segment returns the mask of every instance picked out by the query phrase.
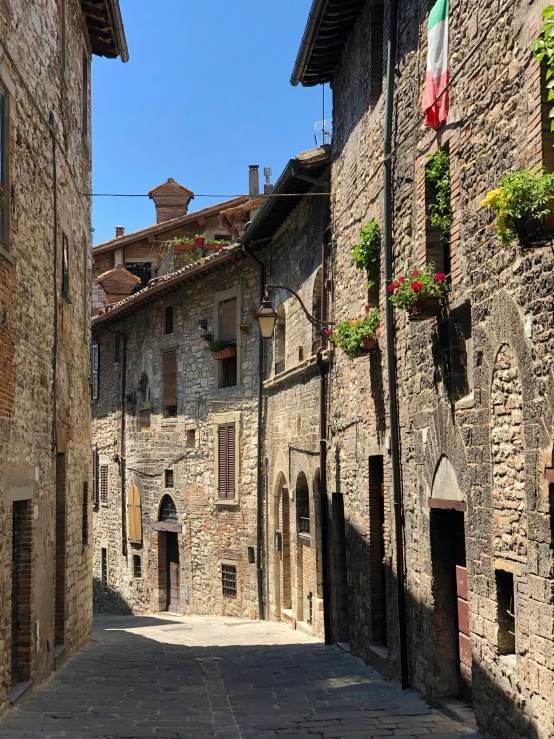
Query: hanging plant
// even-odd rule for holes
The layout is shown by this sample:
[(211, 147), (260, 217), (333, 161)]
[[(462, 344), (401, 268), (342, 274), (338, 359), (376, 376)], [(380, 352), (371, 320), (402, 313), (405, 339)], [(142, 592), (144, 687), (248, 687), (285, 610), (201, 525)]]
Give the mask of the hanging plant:
[(378, 286), (380, 273), (381, 234), (379, 225), (376, 219), (372, 219), (360, 232), (360, 240), (352, 249), (351, 256), (356, 268), (361, 271), (365, 271), (368, 276), (368, 281), (367, 288), (371, 289)]
[(525, 242), (541, 227), (547, 226), (554, 212), (554, 174), (546, 173), (544, 169), (534, 170), (525, 169), (507, 174), (500, 178), (498, 188), (489, 192), (484, 200), (480, 204), (484, 207), (488, 207), (495, 216), (494, 224), (497, 237), (503, 246), (508, 247), (517, 237)]
[[(546, 67), (546, 85), (548, 89), (548, 101), (554, 100), (554, 5), (550, 5), (542, 11), (542, 18), (544, 22), (539, 36), (530, 47), (536, 60), (540, 63), (545, 61)], [(550, 111), (549, 116), (551, 120), (551, 131), (554, 131), (554, 105)]]
[(425, 169), (425, 175), (428, 180), (433, 183), (435, 191), (435, 202), (429, 203), (427, 207), (427, 216), (432, 225), (440, 229), (442, 239), (449, 242), (452, 222), (450, 171), (450, 156), (447, 149), (441, 149), (434, 154), (429, 156), (429, 161)]
[(370, 344), (375, 342), (377, 330), (380, 324), (380, 311), (376, 308), (370, 309), (367, 303), (363, 310), (358, 313), (354, 320), (344, 320), (340, 323), (328, 334), (331, 342), (342, 349), (351, 360), (367, 349), (372, 348)]
[(388, 286), (391, 302), (395, 308), (407, 310), (412, 317), (428, 315), (436, 313), (440, 306), (440, 301), (444, 299), (448, 293), (449, 289), (445, 274), (435, 272), (435, 263), (430, 263), (422, 270), (415, 269), (409, 271), (408, 275), (403, 275)]

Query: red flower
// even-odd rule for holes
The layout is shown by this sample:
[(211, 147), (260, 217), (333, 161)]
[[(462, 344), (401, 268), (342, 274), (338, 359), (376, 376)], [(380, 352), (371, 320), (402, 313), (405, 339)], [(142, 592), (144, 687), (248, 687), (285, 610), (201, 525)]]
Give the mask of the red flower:
[(414, 292), (421, 292), (424, 288), (423, 284), (417, 281), (415, 281), (411, 283), (411, 287)]
[(394, 292), (396, 284), (397, 283), (391, 283), (390, 285), (389, 283), (388, 290), (390, 292)]
[(415, 277), (419, 275), (419, 272), (420, 271), (416, 270), (411, 273), (412, 278), (413, 277)]
[(332, 335), (332, 331), (330, 329), (326, 329), (325, 332), (326, 336), (329, 337)]
[(405, 276), (401, 276), (398, 281), (399, 283), (403, 283), (405, 280), (406, 279)]
[(446, 275), (442, 273), (439, 273), (435, 275), (434, 279), (435, 283), (437, 283), (442, 281), (445, 279)]

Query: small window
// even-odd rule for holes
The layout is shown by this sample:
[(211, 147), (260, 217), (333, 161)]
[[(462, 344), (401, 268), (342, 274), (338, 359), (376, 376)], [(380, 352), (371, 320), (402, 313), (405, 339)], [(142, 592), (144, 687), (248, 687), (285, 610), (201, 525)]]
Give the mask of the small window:
[(165, 335), (174, 333), (174, 306), (170, 306), (165, 309)]
[(229, 499), (233, 500), (235, 497), (235, 480), (236, 476), (235, 459), (235, 423), (227, 423), (218, 425), (218, 497), (221, 499)]
[[(219, 324), (218, 339), (223, 342), (228, 347), (236, 347), (237, 337), (237, 298), (224, 301), (219, 304)], [(237, 358), (235, 352), (235, 356), (226, 358), (220, 361), (219, 387), (225, 388), (230, 387), (235, 387), (237, 384)]]
[(298, 349), (298, 361), (300, 362), (304, 360), (304, 350), (303, 346), (299, 346)]
[(498, 655), (505, 655), (515, 654), (515, 630), (516, 612), (514, 584), (514, 577), (512, 573), (496, 569), (497, 602), (498, 614)]
[(165, 487), (168, 488), (173, 488), (174, 486), (174, 470), (172, 469), (169, 469), (165, 470)]
[(151, 427), (151, 411), (148, 407), (147, 409), (139, 409), (138, 414), (140, 431), (149, 431)]
[(214, 240), (219, 241), (224, 241), (228, 243), (230, 242), (231, 238), (232, 237), (228, 234), (217, 234), (214, 236)]
[(225, 597), (237, 597), (237, 587), (236, 566), (232, 565), (222, 564), (222, 592)]
[(62, 231), (62, 295), (67, 298), (69, 295), (69, 240), (67, 235)]
[(161, 503), (159, 520), (162, 522), (177, 522), (177, 512), (175, 504), (173, 500), (170, 495), (165, 495)]
[(91, 348), (91, 400), (96, 401), (99, 396), (99, 344), (93, 344)]
[(101, 583), (103, 592), (107, 594), (108, 588), (108, 552), (107, 548), (101, 547)]
[(196, 447), (196, 429), (188, 429), (186, 433), (186, 447), (190, 449)]
[(175, 351), (163, 353), (163, 393), (164, 417), (177, 417), (177, 356)]
[(89, 99), (89, 60), (87, 54), (83, 52), (82, 88), (82, 135), (84, 139), (88, 138)]
[(100, 500), (103, 504), (108, 502), (108, 465), (103, 463), (100, 467)]
[(148, 285), (149, 282), (152, 278), (152, 264), (149, 262), (135, 263), (126, 263), (125, 266), (126, 270), (140, 279), (141, 283), (134, 288), (133, 293), (138, 292)]
[(426, 256), (427, 263), (435, 263), (437, 273), (449, 274), (451, 270), (450, 237), (450, 221), (451, 217), (450, 192), (450, 158), (449, 149), (447, 145), (432, 156), (425, 167)]
[(89, 508), (89, 485), (88, 481), (83, 481), (82, 508), (82, 550), (84, 551), (87, 545), (88, 545), (89, 533), (88, 506)]
[(141, 578), (142, 576), (141, 563), (141, 559), (140, 555), (134, 553), (133, 558), (133, 574), (134, 578)]

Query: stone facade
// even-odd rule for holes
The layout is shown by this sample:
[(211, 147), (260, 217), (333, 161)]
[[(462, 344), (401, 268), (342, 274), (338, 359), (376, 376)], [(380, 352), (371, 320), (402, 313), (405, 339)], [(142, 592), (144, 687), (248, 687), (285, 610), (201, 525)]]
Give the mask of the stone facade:
[[(540, 30), (540, 13), (547, 2), (517, 2), (506, 5), (450, 2), (450, 66), (453, 78), (449, 124), (437, 133), (420, 125), (420, 103), (426, 68), (428, 2), (401, 2), (394, 101), (393, 231), (395, 276), (429, 260), (424, 171), (428, 155), (449, 144), (453, 217), (450, 247), (452, 284), (446, 315), (415, 323), (395, 311), (396, 348), (406, 572), (409, 683), (433, 702), (448, 694), (469, 696), (470, 684), (479, 725), (497, 736), (548, 738), (553, 735), (554, 639), (552, 492), (544, 473), (552, 461), (553, 418), (552, 285), (554, 262), (550, 249), (503, 248), (494, 236), (488, 212), (478, 204), (506, 171), (542, 163), (549, 166), (550, 143), (543, 131), (540, 68), (530, 57), (529, 46)], [(383, 330), (377, 355), (350, 362), (337, 350), (331, 373), (329, 498), (340, 496), (345, 523), (334, 539), (345, 538), (342, 564), (332, 561), (331, 578), (347, 587), (347, 627), (337, 617), (345, 608), (335, 606), (334, 639), (349, 638), (353, 652), (393, 675), (399, 676), (399, 644), (394, 525), (390, 473), (386, 338)], [(384, 28), (375, 28), (375, 5), (367, 1), (351, 30), (333, 74), (334, 122), (331, 187), (333, 196), (332, 318), (351, 317), (367, 298), (365, 275), (355, 271), (349, 255), (361, 228), (373, 217), (382, 223), (384, 85), (376, 84), (375, 69), (384, 70), (389, 3), (384, 2)], [(371, 549), (371, 464), (376, 455), (384, 462), (384, 591), (380, 594), (387, 611), (386, 639), (372, 638)], [(467, 569), (469, 637), (463, 633), (463, 614), (456, 596), (456, 568)], [(453, 349), (462, 357), (461, 387), (453, 372)], [(378, 301), (384, 315), (386, 291), (382, 283)], [(453, 331), (464, 338), (454, 347)]]
[[(99, 52), (97, 41), (87, 33), (87, 16), (78, 0), (49, 0), (31, 5), (23, 0), (5, 0), (0, 5), (0, 91), (2, 95), (2, 174), (3, 198), (0, 261), (0, 549), (0, 712), (29, 688), (37, 685), (90, 638), (92, 611), (92, 551), (88, 542), (90, 505), (89, 314), (90, 274), (90, 199), (83, 195), (91, 190), (90, 89), (90, 54)], [(110, 40), (103, 49), (114, 57), (119, 53)]]

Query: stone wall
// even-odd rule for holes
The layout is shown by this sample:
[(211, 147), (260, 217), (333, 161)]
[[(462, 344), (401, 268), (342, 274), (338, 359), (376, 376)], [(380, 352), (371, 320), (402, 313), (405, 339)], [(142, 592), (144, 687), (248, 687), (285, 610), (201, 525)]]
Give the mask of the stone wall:
[[(94, 327), (94, 339), (100, 346), (100, 389), (98, 401), (93, 404), (93, 435), (100, 461), (109, 464), (109, 498), (94, 512), (94, 599), (97, 610), (140, 613), (165, 611), (167, 591), (165, 550), (167, 535), (153, 527), (159, 522), (161, 501), (167, 493), (173, 499), (177, 512), (180, 583), (180, 612), (254, 617), (257, 613), (256, 565), (249, 563), (248, 548), (256, 546), (256, 492), (258, 351), (257, 330), (248, 328), (259, 299), (259, 280), (257, 267), (244, 259), (237, 264), (228, 264), (197, 280), (183, 283), (178, 290), (129, 316), (111, 324), (106, 332), (101, 322)], [(199, 322), (204, 321), (208, 331), (215, 327), (217, 301), (236, 295), (239, 308), (236, 321), (245, 328), (237, 331), (237, 350), (240, 378), (237, 387), (217, 388), (217, 362), (206, 348)], [(139, 489), (142, 506), (142, 544), (129, 543), (127, 557), (122, 550), (121, 479), (115, 455), (120, 453), (121, 423), (121, 363), (115, 363), (115, 331), (127, 336), (125, 392), (126, 398), (126, 491), (132, 483)], [(216, 483), (216, 424), (235, 420), (239, 444), (236, 500), (224, 505), (218, 498)], [(173, 418), (163, 416), (163, 352), (177, 351), (177, 416)], [(221, 563), (232, 564), (237, 568), (237, 597), (227, 597), (222, 594)], [(140, 420), (146, 375), (151, 387), (150, 429), (141, 431)], [(101, 578), (101, 548), (108, 549), (108, 588), (103, 588)], [(174, 333), (164, 334), (166, 307), (174, 308)], [(141, 577), (134, 577), (133, 555), (141, 557)], [(166, 487), (166, 470), (173, 470), (173, 488)]]
[[(549, 248), (524, 251), (516, 244), (503, 249), (494, 236), (488, 212), (478, 205), (504, 172), (542, 162), (539, 68), (527, 49), (538, 33), (542, 2), (519, 2), (506, 6), (451, 1), (450, 62), (453, 78), (449, 124), (438, 134), (421, 126), (419, 109), (426, 67), (428, 3), (402, 2), (399, 20), (399, 52), (396, 81), (394, 137), (394, 275), (426, 261), (425, 168), (428, 154), (449, 143), (451, 160), (453, 221), (452, 238), (452, 291), (449, 299), (450, 321), (470, 305), (471, 341), (467, 343), (468, 385), (466, 394), (454, 398), (441, 360), (443, 329), (438, 318), (412, 324), (400, 310), (395, 313), (407, 586), (410, 683), (432, 701), (441, 695), (441, 641), (436, 636), (435, 604), (443, 597), (433, 562), (441, 550), (432, 533), (429, 499), (443, 498), (464, 506), (465, 552), (468, 574), (474, 704), (480, 725), (499, 736), (546, 738), (552, 734), (553, 638), (551, 495), (543, 473), (552, 456), (552, 276), (554, 261)], [(382, 334), (377, 356), (349, 361), (337, 351), (332, 371), (331, 431), (334, 435), (329, 478), (343, 496), (346, 524), (347, 553), (359, 549), (349, 566), (349, 633), (354, 652), (398, 675), (398, 640), (393, 525), (389, 512), (385, 558), (388, 586), (388, 652), (377, 653), (362, 625), (369, 610), (356, 587), (352, 568), (363, 566), (362, 543), (367, 535), (367, 461), (372, 454), (382, 453), (388, 470), (385, 338)], [(353, 315), (366, 298), (364, 275), (354, 272), (349, 255), (361, 228), (372, 216), (381, 221), (383, 96), (371, 106), (370, 23), (368, 6), (360, 17), (334, 76), (333, 217), (335, 244), (332, 273), (334, 319)], [(514, 656), (499, 654), (500, 572), (513, 577), (516, 633)], [(454, 472), (450, 489), (442, 489), (443, 475), (435, 475), (446, 457)], [(382, 285), (379, 302), (384, 313), (386, 292)], [(392, 492), (385, 483), (389, 511)]]
[[(0, 577), (2, 596), (0, 610), (0, 712), (8, 706), (13, 682), (30, 679), (35, 687), (58, 665), (87, 641), (91, 630), (91, 551), (82, 533), (84, 484), (90, 482), (89, 342), (90, 240), (90, 201), (80, 194), (90, 192), (91, 144), (81, 131), (83, 49), (88, 66), (90, 54), (79, 1), (66, 0), (66, 68), (62, 73), (60, 41), (60, 5), (54, 0), (30, 5), (23, 0), (5, 0), (0, 6), (0, 84), (9, 101), (9, 183), (5, 207), (9, 209), (9, 234), (0, 253), (0, 526), (2, 531)], [(32, 572), (20, 568), (20, 586), (12, 568), (13, 507), (27, 505), (31, 528), (24, 528), (24, 538), (32, 530)], [(65, 455), (65, 564), (56, 570), (56, 453)], [(17, 642), (23, 646), (17, 677), (11, 672), (12, 602), (18, 593), (26, 598), (26, 618), (21, 618)], [(68, 237), (69, 289), (67, 297), (62, 295), (62, 232)], [(63, 598), (59, 603), (63, 620), (64, 644), (55, 642), (56, 581)], [(53, 172), (53, 139), (47, 123), (51, 110), (55, 116), (57, 172)], [(53, 207), (53, 187), (57, 178), (57, 222)]]

